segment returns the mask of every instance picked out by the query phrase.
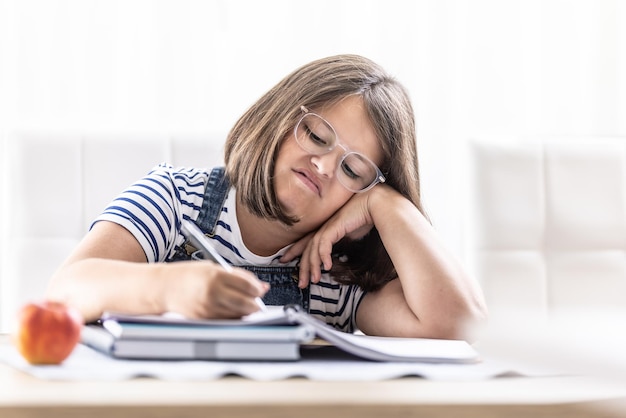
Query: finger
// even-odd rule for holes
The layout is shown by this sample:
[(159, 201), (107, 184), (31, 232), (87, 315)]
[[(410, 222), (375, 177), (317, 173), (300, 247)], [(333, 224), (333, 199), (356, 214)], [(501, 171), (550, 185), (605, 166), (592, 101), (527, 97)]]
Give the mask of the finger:
[(241, 317), (252, 313), (259, 309), (254, 300), (254, 298), (250, 298), (242, 297), (241, 294), (234, 293), (228, 296), (226, 292), (218, 303), (214, 307), (214, 311), (211, 316), (214, 318), (241, 318)]
[(332, 267), (332, 248), (334, 244), (331, 240), (321, 240), (319, 245), (318, 254), (321, 262), (320, 264), (324, 266), (324, 270), (330, 270)]
[(310, 281), (314, 283), (318, 283), (321, 278), (321, 271), (322, 261), (319, 255), (319, 236), (316, 235), (311, 241), (309, 246), (307, 248), (307, 253), (308, 265)]
[(318, 282), (321, 278), (321, 269), (328, 270), (332, 269), (332, 253), (333, 245), (343, 236), (343, 232), (338, 229), (340, 224), (338, 224), (332, 219), (323, 226), (312, 240), (313, 244), (311, 248), (312, 252), (310, 256), (311, 268), (313, 275)]
[(250, 314), (259, 310), (259, 307), (255, 300), (255, 297), (251, 297), (237, 292), (226, 292), (224, 300), (224, 306), (227, 310), (231, 312), (236, 316), (241, 316)]
[[(258, 311), (259, 307), (254, 299), (257, 297), (241, 291), (240, 287), (234, 286), (230, 286), (225, 283), (218, 287), (211, 293), (209, 306), (211, 306), (213, 311), (211, 316), (225, 318), (234, 318), (249, 314)], [(232, 276), (227, 279), (232, 281)]]
[(300, 260), (299, 269), (299, 276), (298, 287), (302, 289), (307, 287), (310, 281), (310, 274), (309, 263), (308, 258), (303, 255), (306, 254), (306, 249)]
[(287, 250), (284, 254), (279, 261), (285, 263), (291, 261), (297, 257), (302, 255), (303, 252), (307, 246), (310, 240), (314, 233), (310, 233), (305, 236), (296, 242), (289, 248)]
[(269, 284), (260, 280), (256, 275), (244, 269), (235, 268), (232, 272), (228, 273), (228, 277), (225, 282), (226, 286), (248, 297), (262, 297), (269, 289)]

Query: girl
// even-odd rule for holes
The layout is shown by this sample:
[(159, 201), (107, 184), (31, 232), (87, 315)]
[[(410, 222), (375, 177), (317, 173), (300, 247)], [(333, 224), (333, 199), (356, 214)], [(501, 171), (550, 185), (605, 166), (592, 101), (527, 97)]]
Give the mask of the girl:
[[(88, 322), (109, 311), (139, 314), (156, 314), (173, 311), (192, 318), (234, 318), (257, 311), (256, 296), (271, 305), (298, 304), (313, 315), (346, 332), (360, 331), (373, 335), (448, 338), (462, 338), (465, 322), (483, 319), (486, 311), (480, 289), (438, 241), (421, 206), (414, 115), (406, 90), (374, 62), (356, 55), (340, 55), (314, 61), (289, 74), (245, 112), (228, 135), (225, 148), (225, 167), (206, 170), (160, 165), (116, 198), (94, 222), (89, 232), (52, 278), (47, 296), (78, 307)], [(230, 273), (212, 262), (191, 260), (194, 251), (180, 231), (183, 218), (192, 220), (210, 237), (216, 249), (235, 269)]]

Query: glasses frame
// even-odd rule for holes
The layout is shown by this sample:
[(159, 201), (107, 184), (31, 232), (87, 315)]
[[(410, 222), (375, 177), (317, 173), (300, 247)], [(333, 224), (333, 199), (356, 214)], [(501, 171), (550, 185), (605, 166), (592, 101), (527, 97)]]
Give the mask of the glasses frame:
[[(379, 183), (383, 183), (387, 180), (385, 176), (377, 165), (373, 161), (363, 154), (352, 150), (340, 142), (339, 137), (333, 126), (325, 118), (320, 115), (310, 111), (304, 106), (300, 106), (300, 109), (303, 113), (294, 128), (294, 138), (301, 149), (312, 155), (325, 155), (329, 153), (338, 146), (344, 150), (335, 170), (337, 173), (341, 168), (342, 164), (349, 155), (354, 154), (371, 164), (376, 169), (376, 176), (368, 186), (359, 190), (354, 190), (342, 182), (341, 176), (337, 175), (337, 178), (342, 186), (354, 193), (362, 193), (369, 190)], [(319, 118), (328, 125), (334, 135), (335, 140), (334, 144), (323, 152), (317, 153), (310, 151), (303, 146), (298, 139), (298, 129), (303, 119), (310, 115), (315, 116)]]

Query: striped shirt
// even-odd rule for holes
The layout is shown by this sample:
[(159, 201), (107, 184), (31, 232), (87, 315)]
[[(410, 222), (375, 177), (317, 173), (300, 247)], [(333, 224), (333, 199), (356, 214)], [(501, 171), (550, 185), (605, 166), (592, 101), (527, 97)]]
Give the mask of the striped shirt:
[[(93, 223), (104, 220), (119, 224), (131, 232), (144, 250), (148, 262), (163, 262), (168, 260), (174, 255), (176, 248), (184, 243), (185, 238), (180, 231), (180, 226), (183, 219), (196, 220), (199, 215), (210, 171), (190, 168), (174, 168), (166, 163), (157, 166), (143, 178), (124, 191), (107, 206), (102, 214), (98, 216)], [(343, 285), (335, 282), (329, 274), (323, 274), (320, 282), (310, 286), (310, 314), (339, 329), (350, 333), (356, 329), (356, 311), (364, 294), (363, 290), (355, 285)], [(265, 257), (259, 256), (249, 251), (244, 244), (236, 217), (236, 192), (231, 188), (221, 213), (214, 236), (214, 247), (230, 264), (259, 266), (278, 265), (296, 265), (297, 259), (288, 264), (282, 264), (278, 261), (289, 246), (282, 249), (272, 256)]]

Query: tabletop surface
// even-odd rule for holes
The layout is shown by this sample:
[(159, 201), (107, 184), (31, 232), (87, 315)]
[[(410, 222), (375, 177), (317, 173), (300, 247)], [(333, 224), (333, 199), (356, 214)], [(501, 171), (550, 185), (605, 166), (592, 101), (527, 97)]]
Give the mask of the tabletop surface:
[[(56, 381), (42, 380), (0, 363), (0, 417), (108, 416), (124, 417), (171, 416), (193, 417), (197, 416), (226, 417), (339, 416), (346, 417), (403, 416), (464, 417), (519, 416), (548, 417), (557, 416), (580, 417), (611, 417), (626, 416), (626, 388), (623, 384), (586, 376), (532, 377), (508, 377), (463, 381), (438, 381), (414, 377), (377, 381), (312, 381), (301, 377), (275, 381), (256, 381), (233, 376), (204, 381), (167, 381), (151, 378), (136, 378), (112, 382), (90, 380), (72, 381)], [(0, 344), (8, 344), (7, 338), (0, 338)]]

